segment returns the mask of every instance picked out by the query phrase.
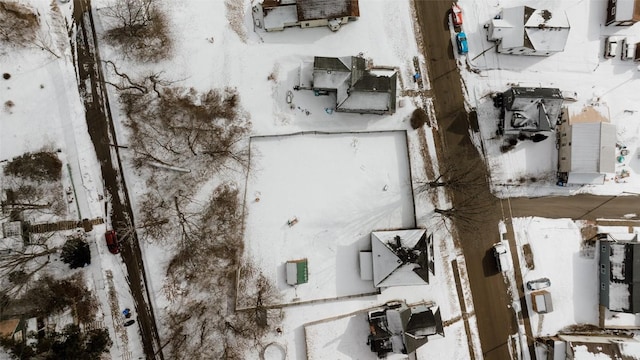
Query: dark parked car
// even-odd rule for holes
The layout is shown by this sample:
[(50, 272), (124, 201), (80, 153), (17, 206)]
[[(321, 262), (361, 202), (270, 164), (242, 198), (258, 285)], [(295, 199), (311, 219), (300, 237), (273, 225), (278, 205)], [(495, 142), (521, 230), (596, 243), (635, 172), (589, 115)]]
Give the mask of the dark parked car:
[(539, 278), (539, 279), (528, 281), (526, 285), (528, 290), (538, 290), (546, 288), (550, 286), (551, 284), (550, 280), (547, 278)]
[(105, 233), (105, 235), (106, 243), (109, 251), (113, 254), (118, 254), (119, 252), (120, 251), (116, 233), (114, 230), (110, 230)]

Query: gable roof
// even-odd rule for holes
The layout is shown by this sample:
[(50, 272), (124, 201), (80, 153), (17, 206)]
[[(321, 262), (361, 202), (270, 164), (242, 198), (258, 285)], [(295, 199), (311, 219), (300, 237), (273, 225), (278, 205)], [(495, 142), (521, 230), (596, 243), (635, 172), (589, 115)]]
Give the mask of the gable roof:
[(559, 89), (555, 88), (539, 88), (513, 87), (504, 92), (504, 104), (506, 112), (504, 119), (504, 130), (548, 131), (555, 128), (556, 123), (561, 111), (563, 98)]
[(297, 12), (299, 21), (305, 21), (321, 19), (331, 19), (350, 16), (355, 17), (359, 16), (358, 0), (297, 0)]
[(384, 308), (369, 313), (369, 320), (371, 331), (370, 340), (376, 340), (371, 342), (372, 350), (378, 352), (379, 356), (389, 352), (410, 354), (429, 341), (429, 338), (437, 338), (444, 337), (444, 330), (439, 307), (432, 304), (421, 303), (409, 306), (403, 301), (398, 303), (385, 304)]
[(367, 69), (366, 59), (359, 57), (351, 56), (334, 58), (328, 57), (314, 57), (313, 76), (313, 89), (331, 91), (336, 91), (336, 111), (342, 111), (382, 113), (395, 111), (396, 103), (397, 72), (393, 70), (376, 68), (372, 69)]
[(425, 305), (416, 305), (404, 310), (402, 316), (403, 320), (404, 340), (407, 353), (411, 353), (415, 351), (421, 346), (428, 342), (428, 337), (436, 335), (444, 336), (444, 332), (439, 307), (435, 306), (429, 307)]
[(414, 229), (410, 230), (378, 231), (371, 234), (372, 247), (374, 287), (382, 287), (416, 285), (422, 285), (428, 282), (428, 259), (426, 237), (426, 229)]
[(519, 6), (503, 9), (501, 19), (497, 20), (493, 20), (493, 26), (499, 29), (501, 36), (501, 46), (504, 48), (510, 48), (523, 47), (542, 52), (558, 52), (563, 51), (568, 38), (570, 28), (566, 12), (562, 11), (551, 11), (544, 9), (535, 9), (528, 6)]
[(9, 337), (13, 336), (16, 332), (20, 323), (20, 319), (14, 318), (15, 319), (10, 319), (2, 321), (0, 321), (0, 337)]
[(616, 129), (615, 125), (608, 123), (578, 123), (572, 125), (571, 138), (572, 145), (571, 150), (572, 155), (571, 160), (571, 172), (586, 173), (611, 173), (615, 172), (615, 157)]
[(635, 241), (628, 241), (606, 242), (610, 247), (609, 256), (610, 271), (609, 298), (609, 310), (622, 311), (632, 313), (640, 313), (640, 244), (635, 237)]

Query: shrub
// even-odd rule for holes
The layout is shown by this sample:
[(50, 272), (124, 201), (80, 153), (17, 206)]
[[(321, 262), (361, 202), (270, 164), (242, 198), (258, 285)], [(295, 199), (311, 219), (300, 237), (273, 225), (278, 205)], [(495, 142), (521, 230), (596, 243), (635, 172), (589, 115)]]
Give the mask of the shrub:
[(410, 121), (411, 126), (413, 129), (417, 129), (423, 126), (428, 120), (428, 116), (424, 109), (420, 108), (416, 108), (413, 112), (411, 116)]
[(119, 47), (125, 55), (140, 61), (157, 61), (165, 58), (171, 53), (172, 43), (168, 30), (167, 19), (163, 12), (159, 10), (152, 0), (117, 0), (114, 5), (105, 9), (105, 14), (116, 21), (116, 26), (106, 32), (106, 40), (113, 45)]
[(58, 158), (55, 153), (49, 152), (40, 152), (36, 153), (27, 153), (12, 160), (4, 167), (4, 175), (12, 175), (38, 181), (55, 181), (60, 180), (61, 176), (62, 163)]

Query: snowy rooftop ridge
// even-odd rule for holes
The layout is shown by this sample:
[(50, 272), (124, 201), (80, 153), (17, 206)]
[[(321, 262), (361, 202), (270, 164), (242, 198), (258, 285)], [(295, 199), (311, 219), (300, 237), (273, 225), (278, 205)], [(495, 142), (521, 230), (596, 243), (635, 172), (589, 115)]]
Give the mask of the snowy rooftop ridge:
[(427, 235), (425, 229), (416, 229), (412, 230), (376, 231), (371, 233), (371, 239), (373, 262), (373, 278), (375, 287), (405, 286), (408, 285), (421, 285), (428, 283), (427, 250)]

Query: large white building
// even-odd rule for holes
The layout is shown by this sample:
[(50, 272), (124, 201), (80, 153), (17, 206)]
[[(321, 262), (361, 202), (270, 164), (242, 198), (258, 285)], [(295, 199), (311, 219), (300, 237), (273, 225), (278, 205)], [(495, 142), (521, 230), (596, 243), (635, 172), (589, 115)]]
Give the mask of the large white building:
[(535, 9), (528, 6), (519, 6), (503, 9), (499, 16), (493, 19), (488, 27), (488, 40), (497, 42), (497, 51), (504, 54), (548, 56), (564, 50), (569, 34), (570, 27), (567, 15), (564, 11), (552, 11), (544, 9)]
[(566, 174), (566, 184), (603, 184), (607, 174), (615, 173), (615, 160), (616, 128), (602, 112), (591, 106), (578, 111), (565, 108), (563, 112), (559, 129), (559, 152), (558, 169), (561, 174)]

